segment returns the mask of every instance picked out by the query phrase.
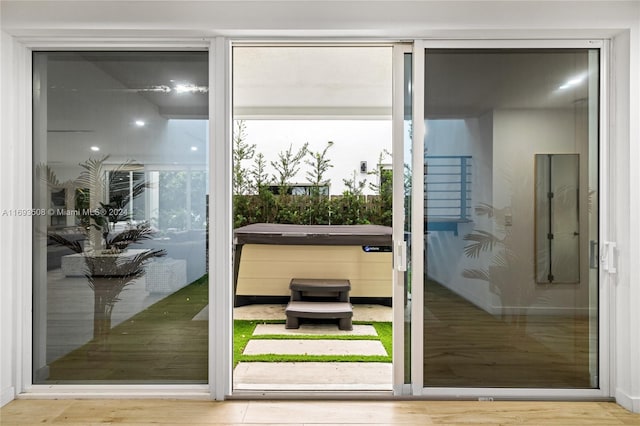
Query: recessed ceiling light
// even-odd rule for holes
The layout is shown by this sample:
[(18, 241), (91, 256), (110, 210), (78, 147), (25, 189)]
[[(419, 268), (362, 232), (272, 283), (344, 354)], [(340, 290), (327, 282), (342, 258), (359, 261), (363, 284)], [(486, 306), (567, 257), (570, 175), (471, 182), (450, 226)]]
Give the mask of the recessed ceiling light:
[(136, 126), (141, 127), (145, 126), (145, 121), (140, 120), (136, 120), (135, 123)]
[(195, 146), (191, 146), (191, 151), (197, 151), (198, 149), (199, 148)]
[(190, 84), (179, 84), (175, 86), (175, 89), (177, 93), (181, 93), (190, 92), (194, 91), (194, 86)]
[(179, 94), (186, 93), (207, 93), (208, 91), (208, 87), (204, 86), (199, 86), (189, 83), (181, 83), (175, 85), (175, 92)]
[(97, 146), (91, 146), (90, 149), (95, 152), (100, 151), (100, 148)]
[(583, 74), (572, 78), (566, 81), (565, 83), (558, 87), (559, 90), (563, 90), (576, 86), (580, 84), (586, 79), (586, 75)]

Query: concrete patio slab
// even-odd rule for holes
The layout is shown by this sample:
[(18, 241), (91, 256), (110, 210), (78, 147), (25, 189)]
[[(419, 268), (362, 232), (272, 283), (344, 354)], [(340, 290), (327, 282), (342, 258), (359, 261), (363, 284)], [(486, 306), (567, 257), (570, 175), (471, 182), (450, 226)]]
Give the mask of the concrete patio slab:
[[(261, 319), (263, 320), (276, 319), (285, 320), (286, 316), (284, 312), (286, 305), (282, 304), (253, 304), (234, 308), (234, 319), (251, 320)], [(353, 321), (369, 321), (392, 322), (392, 308), (387, 306), (370, 304), (353, 304)]]
[(392, 308), (388, 306), (372, 304), (353, 304), (353, 321), (365, 321), (388, 322), (392, 322)]
[(258, 324), (253, 334), (256, 335), (317, 335), (356, 335), (377, 336), (377, 333), (374, 327), (370, 325), (354, 325), (352, 330), (340, 330), (336, 324), (301, 324), (299, 329), (286, 329), (284, 324)]
[(243, 354), (248, 355), (273, 354), (289, 354), (293, 355), (297, 354), (314, 355), (379, 355), (386, 356), (387, 354), (381, 342), (376, 340), (285, 340), (266, 340), (250, 340), (245, 348)]
[(234, 370), (234, 389), (292, 390), (355, 390), (359, 389), (370, 390), (392, 390), (392, 363), (359, 363), (323, 362), (282, 363), (248, 362), (240, 362)]

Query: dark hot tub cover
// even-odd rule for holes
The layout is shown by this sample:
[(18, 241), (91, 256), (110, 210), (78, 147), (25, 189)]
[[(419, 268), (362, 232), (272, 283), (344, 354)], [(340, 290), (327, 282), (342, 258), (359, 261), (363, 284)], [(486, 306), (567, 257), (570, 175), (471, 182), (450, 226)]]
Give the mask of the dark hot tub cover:
[(359, 245), (392, 246), (392, 227), (377, 225), (307, 225), (285, 224), (257, 223), (234, 229), (234, 236), (237, 244), (271, 244), (294, 245)]

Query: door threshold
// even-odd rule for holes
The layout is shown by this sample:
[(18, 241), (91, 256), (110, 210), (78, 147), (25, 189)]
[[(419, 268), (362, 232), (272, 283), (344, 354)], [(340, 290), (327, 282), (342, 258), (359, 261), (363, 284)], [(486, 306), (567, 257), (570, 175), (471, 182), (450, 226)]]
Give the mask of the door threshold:
[(350, 390), (346, 389), (342, 390), (332, 389), (304, 390), (286, 389), (288, 390), (272, 390), (268, 389), (260, 390), (255, 389), (251, 390), (247, 389), (234, 389), (233, 394), (226, 397), (229, 400), (273, 399), (288, 400), (334, 400), (357, 399), (364, 400), (368, 399), (375, 400), (388, 400), (394, 397), (393, 390), (364, 390), (361, 388)]
[(389, 384), (369, 384), (365, 385), (359, 384), (311, 384), (307, 383), (303, 384), (257, 384), (241, 383), (234, 386), (234, 391), (279, 391), (290, 391), (294, 392), (307, 391), (313, 392), (322, 391), (336, 391), (340, 392), (344, 391), (383, 392), (392, 392), (392, 386)]

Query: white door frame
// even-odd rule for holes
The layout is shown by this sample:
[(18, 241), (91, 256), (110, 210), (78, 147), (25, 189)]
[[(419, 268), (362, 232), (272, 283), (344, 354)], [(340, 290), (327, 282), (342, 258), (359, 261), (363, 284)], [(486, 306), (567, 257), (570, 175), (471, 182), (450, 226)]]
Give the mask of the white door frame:
[[(16, 114), (20, 152), (15, 155), (25, 176), (31, 176), (32, 168), (31, 134), (32, 116), (30, 105), (31, 93), (31, 52), (37, 50), (209, 50), (210, 54), (210, 92), (210, 189), (210, 215), (212, 226), (210, 234), (210, 265), (219, 266), (210, 277), (209, 293), (213, 301), (209, 315), (210, 327), (223, 325), (209, 342), (209, 385), (32, 385), (31, 357), (32, 327), (31, 309), (23, 309), (16, 315), (13, 327), (19, 331), (16, 346), (17, 369), (16, 390), (23, 398), (96, 397), (124, 398), (139, 397), (170, 397), (224, 399), (231, 394), (231, 326), (232, 300), (229, 286), (214, 284), (229, 279), (232, 272), (230, 247), (231, 241), (231, 204), (216, 206), (214, 200), (216, 192), (222, 199), (230, 200), (231, 152), (227, 144), (214, 143), (219, 139), (230, 140), (231, 107), (230, 97), (230, 40), (225, 38), (182, 40), (134, 41), (109, 40), (103, 41), (48, 37), (25, 40), (14, 45), (15, 57), (20, 58), (14, 95), (22, 107)], [(413, 108), (414, 136), (414, 188), (422, 184), (422, 155), (415, 148), (424, 136), (423, 120), (424, 48), (445, 48), (529, 47), (533, 48), (556, 47), (600, 48), (601, 97), (600, 102), (600, 242), (610, 241), (612, 233), (609, 222), (613, 217), (610, 196), (608, 121), (609, 54), (607, 42), (602, 40), (568, 40), (558, 41), (536, 40), (480, 40), (430, 41), (416, 40), (414, 44)], [(494, 396), (500, 398), (589, 398), (605, 398), (612, 395), (609, 335), (612, 334), (610, 300), (611, 277), (602, 267), (600, 273), (599, 340), (600, 389), (496, 389), (424, 388), (422, 378), (422, 337), (423, 300), (421, 274), (422, 261), (414, 262), (412, 317), (412, 392), (414, 396), (464, 398)], [(32, 243), (26, 242), (15, 249), (25, 261), (16, 266), (16, 274), (25, 285), (20, 287), (14, 297), (19, 306), (31, 308), (32, 293), (31, 258)], [(399, 332), (394, 342), (394, 390), (397, 395), (407, 394), (403, 381), (402, 355), (403, 339)], [(412, 253), (423, 253), (424, 240), (416, 236), (425, 225), (413, 214)], [(22, 182), (23, 190), (16, 201), (27, 208), (32, 204), (29, 178)], [(17, 223), (17, 230), (28, 240), (31, 234), (30, 221), (24, 220)], [(423, 212), (423, 197), (413, 197), (413, 211)], [(394, 307), (394, 323), (403, 324), (403, 315)], [(400, 290), (399, 281), (394, 281), (394, 300)]]
[(232, 394), (233, 336), (233, 285), (233, 276), (232, 241), (233, 224), (232, 207), (232, 137), (231, 66), (231, 43), (227, 38), (219, 37), (213, 40), (210, 48), (209, 77), (209, 127), (210, 145), (209, 204), (209, 325), (209, 381), (210, 393), (213, 399), (222, 400), (227, 396)]
[(392, 143), (393, 197), (392, 202), (393, 210), (392, 214), (393, 242), (393, 333), (393, 389), (396, 396), (411, 394), (410, 384), (405, 384), (405, 327), (405, 310), (404, 306), (405, 290), (405, 273), (408, 261), (407, 245), (404, 239), (405, 220), (404, 155), (405, 136), (404, 125), (405, 116), (404, 105), (404, 91), (405, 83), (404, 54), (412, 52), (412, 46), (408, 44), (395, 44), (393, 48), (393, 62)]
[[(233, 106), (231, 100), (231, 87), (232, 73), (231, 54), (234, 46), (258, 46), (337, 47), (346, 46), (365, 47), (387, 46), (392, 49), (392, 83), (393, 87), (392, 112), (393, 226), (393, 267), (392, 290), (393, 362), (392, 384), (393, 393), (386, 391), (295, 391), (233, 390), (231, 379), (233, 375), (231, 357), (223, 380), (229, 380), (228, 396), (259, 399), (277, 397), (331, 398), (348, 396), (357, 398), (382, 397), (390, 397), (410, 394), (408, 387), (404, 382), (404, 305), (404, 272), (398, 269), (398, 265), (406, 262), (406, 247), (400, 244), (402, 252), (398, 252), (398, 244), (404, 241), (404, 173), (403, 86), (404, 71), (403, 54), (411, 51), (411, 44), (390, 41), (362, 40), (337, 40), (325, 41), (312, 38), (282, 41), (265, 39), (257, 40), (230, 39), (224, 47), (228, 50), (223, 54), (229, 61), (226, 67), (227, 71), (228, 90), (225, 109), (226, 114), (216, 110), (214, 120), (223, 120), (227, 123), (233, 123)], [(231, 132), (226, 135), (227, 152), (217, 147), (225, 157), (226, 164), (217, 163), (217, 168), (229, 167), (224, 188), (220, 187), (222, 180), (218, 181), (217, 191), (229, 201), (228, 207), (232, 210), (231, 183)], [(233, 334), (232, 332), (233, 296), (225, 293), (220, 295), (224, 300), (231, 296), (231, 301), (223, 306), (216, 303), (216, 309), (221, 311), (231, 322), (229, 327), (220, 332), (221, 337), (224, 333), (231, 333), (216, 340), (221, 344), (221, 339), (229, 339), (230, 347), (227, 357), (231, 355)], [(225, 265), (232, 265), (230, 245), (224, 247), (225, 242), (219, 240), (209, 242), (217, 245), (221, 256), (229, 255), (229, 259), (224, 259)], [(228, 229), (232, 230), (232, 216), (228, 217)], [(217, 281), (224, 278), (219, 271), (215, 271)], [(222, 161), (222, 156), (218, 155), (217, 161)], [(222, 62), (222, 56), (217, 58)]]
[(413, 271), (412, 276), (412, 330), (411, 355), (412, 387), (414, 396), (458, 398), (490, 398), (591, 399), (611, 397), (610, 368), (610, 290), (613, 280), (602, 264), (599, 271), (599, 364), (599, 389), (474, 388), (424, 387), (423, 375), (424, 315), (423, 267), (424, 263), (424, 221), (423, 166), (425, 129), (424, 124), (424, 108), (425, 48), (464, 48), (469, 49), (496, 48), (580, 48), (600, 49), (599, 150), (599, 224), (599, 239), (601, 248), (610, 238), (608, 221), (612, 203), (609, 202), (608, 109), (608, 43), (603, 40), (417, 40), (414, 44), (413, 61), (413, 121), (412, 236)]

